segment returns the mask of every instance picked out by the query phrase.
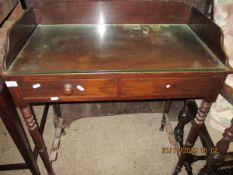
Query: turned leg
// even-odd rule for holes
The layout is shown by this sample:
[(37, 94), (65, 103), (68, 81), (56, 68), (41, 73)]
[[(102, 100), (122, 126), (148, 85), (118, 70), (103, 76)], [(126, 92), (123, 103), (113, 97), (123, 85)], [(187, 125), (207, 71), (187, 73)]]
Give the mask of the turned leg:
[(49, 175), (54, 175), (53, 169), (50, 160), (49, 162), (49, 158), (47, 150), (40, 132), (37, 124), (35, 120), (29, 105), (26, 107), (20, 108), (20, 110), (25, 121), (26, 125), (33, 140), (38, 151), (45, 166)]
[(171, 105), (171, 101), (167, 100), (165, 103), (164, 111), (163, 112), (163, 116), (161, 122), (160, 130), (161, 132), (164, 131), (164, 128), (166, 124), (166, 114), (167, 116)]
[(180, 147), (184, 146), (183, 145), (183, 143), (184, 129), (185, 125), (194, 119), (197, 112), (197, 106), (195, 102), (193, 101), (185, 101), (183, 109), (180, 112), (178, 118), (178, 123), (174, 130), (175, 137), (177, 142), (179, 143)]
[[(174, 134), (177, 142), (178, 142), (180, 147), (184, 147), (183, 146), (184, 128), (186, 124), (190, 122), (190, 121), (194, 119), (197, 112), (197, 106), (195, 102), (193, 101), (186, 101), (185, 100), (184, 105), (183, 109), (180, 112), (178, 118), (178, 123), (174, 130)], [(194, 160), (195, 161), (197, 158), (193, 155), (189, 154), (188, 153), (187, 158), (184, 163), (184, 166), (186, 171), (188, 175), (192, 175), (192, 166), (191, 166)]]
[(22, 156), (27, 164), (30, 170), (33, 175), (40, 175), (40, 173), (36, 160), (34, 156), (24, 129), (21, 122), (16, 110), (15, 107), (14, 103), (8, 90), (7, 87), (3, 86), (0, 90), (0, 112), (1, 116), (0, 117), (13, 140)]
[[(200, 107), (199, 107), (198, 111), (191, 128), (188, 135), (186, 142), (184, 146), (185, 148), (189, 148), (193, 147), (194, 144), (198, 136), (199, 131), (201, 128), (209, 111), (211, 105), (212, 104), (203, 100)], [(184, 163), (188, 155), (188, 154), (183, 153), (181, 152), (178, 162), (174, 170), (173, 175), (177, 175), (181, 170)]]
[(231, 126), (225, 130), (223, 134), (223, 138), (216, 144), (216, 148), (217, 152), (215, 153), (211, 153), (208, 155), (206, 164), (203, 169), (202, 168), (198, 174), (199, 175), (211, 175), (216, 173), (218, 167), (219, 167), (223, 164), (224, 158), (224, 154), (228, 152), (230, 142), (232, 142), (233, 140), (233, 118), (231, 121)]

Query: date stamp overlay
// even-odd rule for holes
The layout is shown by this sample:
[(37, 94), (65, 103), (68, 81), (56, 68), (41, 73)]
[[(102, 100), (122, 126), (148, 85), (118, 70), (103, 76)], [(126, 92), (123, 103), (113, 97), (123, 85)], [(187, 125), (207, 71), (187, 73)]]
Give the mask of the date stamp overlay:
[(161, 150), (163, 154), (175, 154), (179, 153), (188, 154), (205, 154), (209, 153), (214, 154), (218, 153), (218, 152), (217, 148), (212, 148), (198, 147), (194, 147), (190, 148), (186, 147), (181, 148), (171, 147), (162, 147)]

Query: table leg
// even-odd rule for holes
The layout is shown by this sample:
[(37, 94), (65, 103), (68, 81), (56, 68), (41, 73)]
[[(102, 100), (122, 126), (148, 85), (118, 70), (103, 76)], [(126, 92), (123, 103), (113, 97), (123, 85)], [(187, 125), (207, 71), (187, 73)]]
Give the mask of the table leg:
[[(65, 119), (63, 117), (61, 112), (61, 108), (59, 103), (55, 103), (54, 105), (53, 103), (54, 117), (54, 124), (55, 128), (57, 128), (59, 123), (59, 121), (61, 121), (62, 120), (64, 124)], [(61, 134), (64, 135), (66, 134), (64, 127), (60, 128), (62, 129), (61, 132), (62, 130)]]
[(198, 174), (199, 175), (207, 175), (212, 174), (216, 172), (218, 167), (219, 167), (223, 164), (224, 160), (224, 154), (228, 152), (230, 142), (232, 142), (233, 140), (233, 120), (232, 118), (231, 125), (231, 126), (225, 130), (223, 134), (223, 138), (216, 144), (216, 153), (212, 152), (208, 155), (207, 159), (206, 164), (203, 169), (202, 168)]
[[(211, 103), (207, 102), (203, 100), (200, 107), (199, 107), (198, 111), (191, 128), (188, 135), (186, 142), (184, 146), (185, 148), (189, 148), (193, 147), (194, 144), (198, 136), (199, 131), (203, 124), (211, 106)], [(181, 153), (177, 164), (173, 173), (173, 175), (178, 175), (178, 174), (181, 170), (184, 162), (188, 154), (186, 154), (181, 151)]]
[(8, 131), (17, 147), (19, 151), (24, 159), (30, 170), (33, 175), (40, 175), (40, 173), (36, 160), (33, 155), (33, 153), (26, 135), (16, 110), (12, 99), (7, 87), (3, 86), (1, 91), (0, 94), (0, 112), (1, 118)]
[[(197, 113), (197, 108), (198, 110), (196, 103), (193, 101), (185, 101), (183, 109), (180, 112), (178, 118), (178, 123), (174, 130), (174, 134), (177, 142), (178, 142), (180, 147), (183, 147), (184, 128), (187, 123), (188, 123), (195, 118), (195, 116)], [(196, 158), (192, 155), (191, 154), (187, 156), (185, 161), (184, 164), (185, 169), (188, 175), (193, 175), (192, 171), (192, 167), (191, 164), (192, 164), (191, 160), (195, 160)]]
[(20, 110), (25, 121), (26, 125), (28, 128), (30, 134), (40, 155), (43, 162), (46, 168), (49, 175), (53, 175), (55, 174), (53, 170), (52, 165), (49, 159), (48, 153), (45, 145), (41, 134), (39, 131), (39, 129), (34, 117), (32, 113), (31, 109), (29, 105), (28, 105), (25, 107), (20, 108)]
[(194, 119), (198, 109), (196, 103), (193, 101), (186, 101), (185, 100), (184, 105), (183, 109), (179, 112), (178, 118), (178, 122), (177, 125), (174, 130), (174, 134), (176, 138), (176, 141), (179, 143), (180, 147), (183, 147), (183, 143), (184, 129), (185, 125), (187, 124)]
[(164, 130), (164, 128), (166, 124), (166, 114), (167, 116), (170, 109), (171, 103), (170, 99), (169, 101), (168, 99), (165, 103), (164, 111), (163, 112), (163, 116), (161, 122), (160, 131), (163, 132)]

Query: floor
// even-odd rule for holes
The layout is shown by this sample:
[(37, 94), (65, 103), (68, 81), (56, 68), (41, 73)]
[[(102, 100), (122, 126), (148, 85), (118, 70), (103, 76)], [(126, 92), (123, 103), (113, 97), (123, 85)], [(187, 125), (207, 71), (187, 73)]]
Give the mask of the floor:
[[(52, 164), (57, 175), (135, 175), (170, 175), (177, 161), (177, 155), (173, 153), (166, 154), (161, 150), (172, 147), (169, 141), (167, 133), (159, 131), (161, 117), (162, 113), (138, 113), (104, 117), (84, 118), (74, 121), (66, 130), (66, 134), (62, 137), (57, 160)], [(0, 164), (19, 162), (23, 161), (0, 120)], [(50, 110), (46, 125), (44, 138), (49, 150), (54, 136), (53, 117), (53, 111)], [(0, 172), (0, 175), (28, 175), (30, 174), (29, 170), (22, 170), (20, 171), (8, 171)], [(198, 169), (203, 166), (205, 162), (199, 162), (194, 164), (194, 174), (197, 174)], [(40, 159), (38, 159), (39, 166), (41, 170), (41, 175), (46, 175), (46, 172), (42, 164)], [(41, 113), (41, 108), (37, 108), (36, 113)], [(171, 122), (174, 128), (177, 122)], [(185, 175), (184, 169), (180, 174)]]

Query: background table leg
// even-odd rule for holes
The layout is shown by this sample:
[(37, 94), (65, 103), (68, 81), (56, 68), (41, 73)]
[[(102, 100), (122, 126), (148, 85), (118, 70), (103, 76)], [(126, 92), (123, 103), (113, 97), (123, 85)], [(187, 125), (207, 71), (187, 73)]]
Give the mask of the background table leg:
[[(188, 101), (186, 100), (183, 108), (180, 112), (178, 117), (178, 121), (177, 125), (174, 130), (174, 134), (177, 142), (179, 143), (179, 147), (183, 147), (183, 146), (184, 128), (186, 124), (187, 124), (194, 119), (197, 113), (198, 108), (195, 102), (196, 101)], [(190, 160), (195, 160), (196, 158), (192, 155), (191, 154), (187, 156), (187, 158), (184, 163), (184, 166), (188, 175), (193, 175), (192, 170), (192, 161)]]
[(221, 166), (223, 164), (224, 160), (224, 154), (228, 152), (230, 142), (232, 142), (233, 140), (233, 120), (232, 118), (231, 125), (231, 126), (225, 130), (223, 134), (223, 138), (216, 144), (216, 153), (212, 152), (208, 155), (206, 164), (204, 168), (199, 171), (198, 175), (205, 175), (214, 174), (217, 170), (217, 168)]
[[(203, 124), (211, 106), (211, 103), (207, 102), (203, 100), (200, 107), (199, 107), (198, 111), (191, 128), (188, 135), (186, 142), (184, 146), (184, 148), (189, 148), (193, 147), (194, 144), (198, 136), (199, 131)], [(184, 162), (188, 154), (186, 154), (181, 151), (181, 153), (177, 164), (173, 173), (173, 175), (177, 175), (181, 170)]]
[(164, 111), (163, 112), (163, 116), (161, 122), (160, 130), (161, 132), (164, 131), (164, 128), (166, 124), (166, 114), (167, 116), (170, 109), (171, 103), (173, 103), (169, 100), (168, 99), (165, 103)]

